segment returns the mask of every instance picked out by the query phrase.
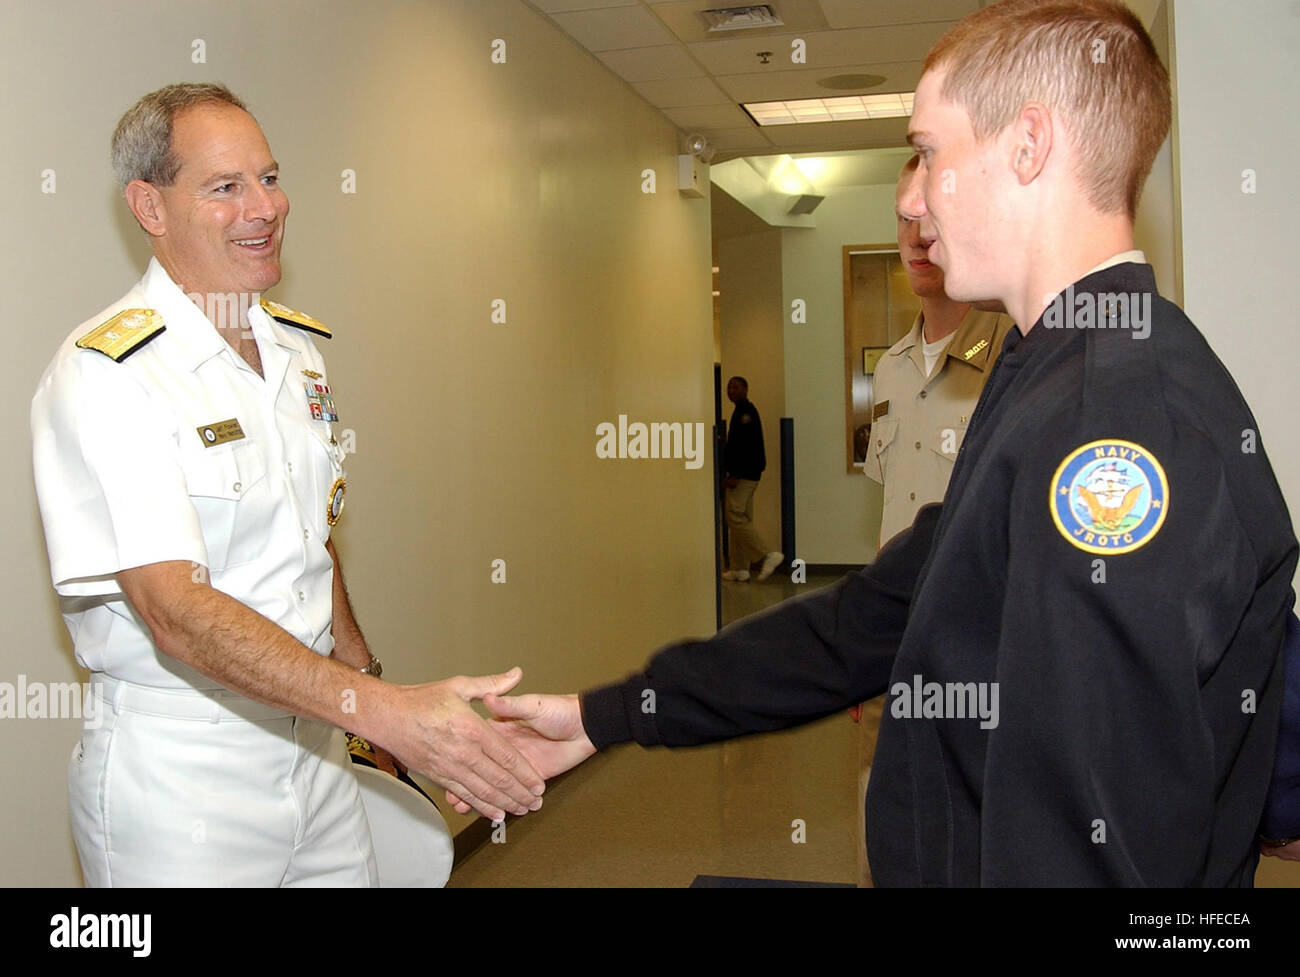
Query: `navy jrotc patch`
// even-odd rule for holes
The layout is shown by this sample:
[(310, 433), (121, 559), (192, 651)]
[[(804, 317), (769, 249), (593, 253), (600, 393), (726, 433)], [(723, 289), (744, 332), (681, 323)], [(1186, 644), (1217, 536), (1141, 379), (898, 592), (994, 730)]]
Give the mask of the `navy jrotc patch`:
[(1132, 442), (1116, 439), (1103, 439), (1083, 445), (1069, 454), (1057, 469), (1052, 481), (1050, 505), (1054, 523), (1063, 536), (1075, 547), (1091, 553), (1131, 553), (1151, 540), (1161, 528), (1168, 512), (1169, 490), (1167, 476), (1157, 459), (1143, 447)]

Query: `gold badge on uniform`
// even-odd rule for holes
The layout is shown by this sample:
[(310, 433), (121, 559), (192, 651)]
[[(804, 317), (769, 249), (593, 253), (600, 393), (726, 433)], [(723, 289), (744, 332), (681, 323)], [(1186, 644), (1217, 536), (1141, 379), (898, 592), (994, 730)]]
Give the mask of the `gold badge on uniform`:
[(245, 434), (236, 418), (224, 420), (195, 428), (206, 446), (209, 447), (245, 438)]
[(331, 488), (327, 502), (327, 510), (326, 514), (327, 522), (331, 526), (336, 525), (343, 509), (345, 499), (346, 487), (345, 479), (341, 477), (335, 480)]
[(873, 422), (882, 416), (888, 413), (890, 401), (886, 400), (875, 405), (872, 412), (872, 420)]

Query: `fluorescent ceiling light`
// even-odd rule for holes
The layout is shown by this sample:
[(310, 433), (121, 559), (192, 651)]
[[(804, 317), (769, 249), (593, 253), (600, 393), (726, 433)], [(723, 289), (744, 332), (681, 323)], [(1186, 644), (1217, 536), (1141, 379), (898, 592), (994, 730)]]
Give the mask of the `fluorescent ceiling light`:
[(879, 94), (747, 103), (741, 104), (759, 126), (764, 126), (901, 117), (911, 116), (914, 92)]

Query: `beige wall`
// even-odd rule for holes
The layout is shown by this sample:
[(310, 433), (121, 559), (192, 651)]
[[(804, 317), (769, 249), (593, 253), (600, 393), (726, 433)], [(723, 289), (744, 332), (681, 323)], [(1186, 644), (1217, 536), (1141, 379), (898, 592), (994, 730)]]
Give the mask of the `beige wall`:
[[(1180, 181), (1181, 253), (1185, 308), (1235, 378), (1260, 423), (1260, 435), (1293, 515), (1300, 510), (1300, 440), (1296, 427), (1296, 378), (1300, 371), (1295, 323), (1295, 229), (1300, 223), (1300, 198), (1295, 191), (1294, 163), (1300, 156), (1300, 132), (1294, 122), (1294, 102), (1300, 76), (1293, 54), (1300, 45), (1300, 17), (1295, 4), (1280, 0), (1261, 0), (1236, 6), (1228, 18), (1220, 5), (1208, 0), (1178, 0), (1173, 7), (1177, 92), (1176, 164)], [(1255, 193), (1242, 192), (1246, 169), (1255, 173)]]
[[(676, 133), (660, 115), (519, 0), (423, 3), (302, 0), (220, 7), (192, 0), (140, 5), (140, 17), (91, 0), (52, 5), (26, 0), (0, 7), (0, 64), (10, 183), (2, 263), (10, 337), (0, 461), (10, 497), (0, 581), (9, 640), (0, 647), (0, 680), (79, 681), (52, 592), (31, 477), (27, 411), (36, 380), (63, 335), (124, 292), (148, 257), (111, 185), (106, 144), (117, 118), (137, 96), (170, 81), (220, 79), (243, 95), (267, 132), (292, 202), (284, 281), (272, 297), (316, 315), (336, 330), (325, 349), (343, 427), (355, 430), (348, 509), (336, 533), (360, 621), (392, 677), (402, 682), (523, 665), (527, 688), (560, 691), (619, 676), (665, 639), (713, 631), (711, 463), (691, 472), (679, 461), (597, 460), (595, 426), (625, 413), (635, 420), (711, 422), (709, 202), (682, 198), (674, 188)], [(76, 734), (74, 721), (0, 720), (7, 747), (0, 756), (0, 885), (70, 885), (80, 881), (67, 829), (64, 770)], [(491, 64), (488, 47), (495, 37), (507, 41), (507, 63)], [(488, 305), (506, 299), (508, 324), (491, 324)], [(507, 560), (507, 583), (490, 583), (490, 561)], [(657, 170), (658, 194), (640, 192), (644, 168)], [(357, 194), (339, 191), (344, 168), (356, 170)], [(191, 64), (192, 40), (205, 40), (207, 64)], [(55, 169), (57, 193), (40, 193), (44, 169)]]
[[(1232, 374), (1258, 420), (1260, 437), (1293, 516), (1300, 511), (1300, 440), (1296, 428), (1296, 378), (1300, 371), (1295, 329), (1294, 236), (1300, 221), (1300, 199), (1295, 192), (1294, 161), (1300, 157), (1300, 133), (1294, 123), (1294, 94), (1300, 84), (1294, 53), (1300, 45), (1300, 16), (1294, 3), (1270, 0), (1234, 5), (1230, 17), (1212, 0), (1179, 0), (1173, 5), (1174, 63), (1177, 87), (1174, 159), (1180, 191), (1182, 278), (1186, 310)], [(1257, 885), (1300, 886), (1300, 864), (1262, 859)], [(1244, 170), (1254, 170), (1257, 192), (1243, 193)]]
[(762, 233), (723, 240), (717, 243), (720, 288), (723, 413), (729, 424), (733, 406), (725, 400), (725, 384), (730, 376), (740, 375), (749, 382), (750, 398), (758, 410), (763, 427), (767, 466), (754, 497), (754, 521), (761, 536), (771, 549), (781, 549), (780, 500), (780, 418), (785, 415), (781, 277), (781, 231), (774, 229)]
[[(1173, 164), (1172, 139), (1167, 139), (1156, 156), (1144, 187), (1134, 222), (1135, 245), (1144, 252), (1154, 271), (1159, 292), (1171, 301), (1182, 302), (1177, 272), (1176, 243), (1178, 232)], [(1145, 21), (1159, 55), (1168, 69), (1172, 64), (1170, 50), (1168, 4), (1161, 1), (1149, 20)]]
[[(795, 418), (797, 556), (809, 563), (867, 564), (877, 552), (882, 502), (881, 488), (861, 473), (846, 474), (846, 444), (842, 249), (843, 245), (896, 242), (894, 210), (895, 184), (838, 188), (816, 209), (816, 229), (788, 229), (781, 231), (786, 375), (786, 414)], [(799, 297), (807, 302), (807, 323), (790, 322), (791, 303)]]

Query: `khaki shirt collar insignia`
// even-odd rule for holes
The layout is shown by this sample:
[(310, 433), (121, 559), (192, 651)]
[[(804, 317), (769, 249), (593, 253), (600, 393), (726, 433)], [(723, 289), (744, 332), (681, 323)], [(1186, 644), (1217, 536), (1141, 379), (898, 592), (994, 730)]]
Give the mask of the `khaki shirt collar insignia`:
[(971, 307), (964, 317), (947, 349), (947, 355), (984, 371), (992, 363), (994, 340), (998, 329), (1000, 314), (991, 312), (983, 312)]

